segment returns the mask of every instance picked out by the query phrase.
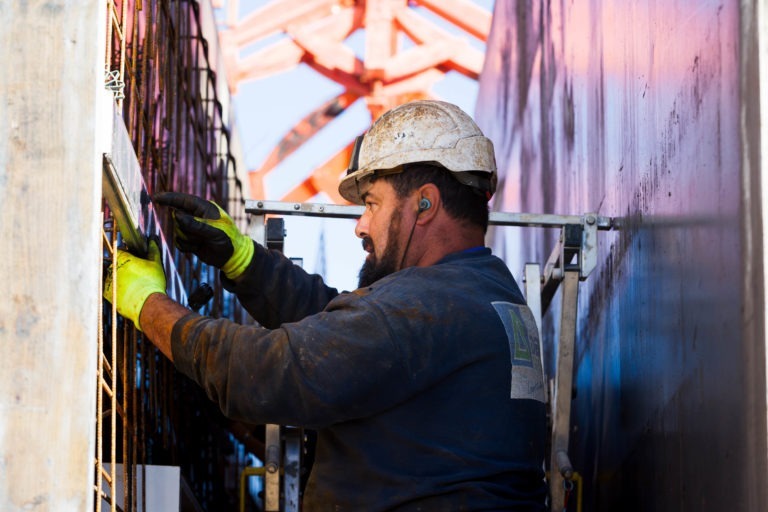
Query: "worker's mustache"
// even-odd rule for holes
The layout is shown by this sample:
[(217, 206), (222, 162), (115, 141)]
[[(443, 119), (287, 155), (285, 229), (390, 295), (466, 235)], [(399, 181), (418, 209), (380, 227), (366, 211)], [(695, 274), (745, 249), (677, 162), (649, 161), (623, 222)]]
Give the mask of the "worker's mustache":
[(362, 246), (364, 250), (365, 251), (371, 253), (373, 252), (373, 242), (371, 238), (369, 237), (364, 237), (362, 240)]

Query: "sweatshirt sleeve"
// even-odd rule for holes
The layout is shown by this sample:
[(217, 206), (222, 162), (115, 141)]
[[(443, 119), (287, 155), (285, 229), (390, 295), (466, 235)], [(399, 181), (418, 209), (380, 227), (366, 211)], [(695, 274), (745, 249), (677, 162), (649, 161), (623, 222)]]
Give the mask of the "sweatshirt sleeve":
[[(192, 314), (180, 320), (174, 327), (172, 337), (172, 351), (177, 368), (199, 384), (228, 417), (258, 424), (267, 423), (290, 424), (318, 428), (338, 422), (365, 416), (390, 407), (408, 395), (408, 375), (397, 344), (388, 329), (384, 313), (354, 293), (344, 293), (331, 302), (326, 310), (294, 323), (288, 323), (272, 330), (257, 326), (243, 326), (224, 319), (213, 319)], [(381, 386), (383, 382), (399, 383), (398, 387)]]
[(236, 295), (243, 306), (253, 318), (263, 326), (270, 328), (275, 328), (286, 322), (293, 322), (321, 311), (338, 293), (337, 289), (326, 286), (320, 275), (311, 275), (277, 251), (269, 250), (254, 242), (255, 248), (253, 258), (243, 274), (236, 280), (227, 279), (222, 273), (221, 278), (224, 288)]

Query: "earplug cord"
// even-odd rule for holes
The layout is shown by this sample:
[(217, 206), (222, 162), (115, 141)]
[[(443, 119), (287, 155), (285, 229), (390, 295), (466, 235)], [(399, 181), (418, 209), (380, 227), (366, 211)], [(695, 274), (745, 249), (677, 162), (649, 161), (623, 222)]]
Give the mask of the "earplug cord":
[(418, 211), (410, 232), (408, 239), (398, 270), (402, 270), (405, 259), (410, 246), (411, 241), (413, 236), (418, 219), (418, 217), (422, 212), (431, 207), (431, 203), (427, 200), (426, 206), (423, 202), (424, 198), (420, 203)]
[[(402, 270), (405, 259), (410, 245), (413, 234), (414, 233), (416, 224), (418, 220), (418, 213), (417, 216), (410, 231), (409, 237), (407, 242), (406, 247), (401, 260), (398, 270)], [(420, 209), (419, 214), (421, 211)]]

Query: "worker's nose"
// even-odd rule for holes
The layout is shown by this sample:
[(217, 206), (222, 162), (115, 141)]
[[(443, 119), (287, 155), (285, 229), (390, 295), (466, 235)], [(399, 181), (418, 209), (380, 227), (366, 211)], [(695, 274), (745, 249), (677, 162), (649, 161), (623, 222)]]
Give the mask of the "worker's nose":
[(361, 217), (357, 221), (355, 229), (355, 234), (360, 238), (364, 238), (368, 236), (369, 222), (369, 216), (367, 208)]

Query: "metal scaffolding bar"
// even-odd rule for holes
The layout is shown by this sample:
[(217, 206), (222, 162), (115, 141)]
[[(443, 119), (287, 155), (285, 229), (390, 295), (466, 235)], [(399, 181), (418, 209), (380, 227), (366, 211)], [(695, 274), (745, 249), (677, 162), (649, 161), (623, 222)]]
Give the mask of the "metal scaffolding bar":
[[(343, 205), (316, 203), (305, 203), (258, 200), (245, 200), (245, 212), (260, 215), (267, 214), (300, 215), (323, 217), (356, 219), (361, 216), (364, 210), (364, 206), (352, 205)], [(595, 214), (573, 215), (497, 212), (489, 212), (489, 225), (528, 227), (561, 227), (572, 224), (579, 224), (586, 223), (595, 225), (597, 230), (609, 230), (613, 228), (613, 219)]]

